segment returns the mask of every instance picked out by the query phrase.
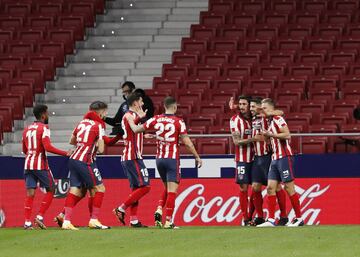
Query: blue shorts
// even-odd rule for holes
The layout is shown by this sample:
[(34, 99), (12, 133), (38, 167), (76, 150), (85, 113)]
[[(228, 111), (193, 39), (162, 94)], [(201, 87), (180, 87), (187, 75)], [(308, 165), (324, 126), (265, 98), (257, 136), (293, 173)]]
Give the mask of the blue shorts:
[(267, 184), (269, 168), (271, 163), (271, 154), (267, 154), (269, 155), (259, 156), (255, 156), (254, 161), (252, 167), (251, 174), (252, 182), (260, 183), (261, 184), (266, 186)]
[(134, 160), (122, 161), (121, 164), (123, 168), (125, 174), (128, 178), (130, 183), (130, 187), (133, 188), (137, 188), (150, 185), (150, 180), (147, 168), (146, 168), (142, 159), (136, 159)]
[(98, 185), (102, 184), (102, 178), (100, 173), (95, 162), (88, 164), (84, 162), (72, 159), (70, 159), (68, 163), (70, 172), (70, 187), (81, 187), (92, 188)]
[(291, 156), (286, 156), (288, 157), (284, 157), (277, 160), (272, 160), (269, 170), (268, 177), (269, 180), (273, 180), (280, 181), (284, 183), (290, 182), (294, 180), (294, 170), (293, 157)]
[(242, 162), (237, 162), (235, 172), (235, 180), (237, 184), (251, 184), (252, 182), (251, 176), (252, 162), (248, 163)]
[(29, 189), (33, 189), (37, 188), (37, 184), (39, 183), (42, 188), (50, 189), (54, 189), (55, 187), (55, 182), (51, 171), (49, 170), (25, 170), (24, 173), (26, 188)]
[(156, 164), (161, 178), (164, 183), (169, 182), (181, 183), (180, 182), (181, 176), (180, 165), (180, 161), (176, 159), (166, 158), (162, 158), (160, 159), (156, 159)]

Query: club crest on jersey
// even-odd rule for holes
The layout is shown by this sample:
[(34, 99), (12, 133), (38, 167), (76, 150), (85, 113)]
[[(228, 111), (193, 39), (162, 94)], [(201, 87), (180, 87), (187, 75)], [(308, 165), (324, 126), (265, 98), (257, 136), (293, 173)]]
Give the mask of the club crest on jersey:
[(65, 198), (70, 188), (70, 181), (67, 177), (66, 179), (59, 179), (57, 183), (56, 184), (54, 197), (57, 198)]
[(252, 130), (250, 129), (245, 129), (244, 133), (246, 134), (244, 135), (252, 135)]

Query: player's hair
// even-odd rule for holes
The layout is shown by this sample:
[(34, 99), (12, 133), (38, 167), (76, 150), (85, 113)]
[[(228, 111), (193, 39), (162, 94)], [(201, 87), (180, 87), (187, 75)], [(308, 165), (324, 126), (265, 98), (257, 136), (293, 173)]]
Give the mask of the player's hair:
[(250, 99), (250, 103), (253, 102), (258, 105), (260, 105), (261, 104), (263, 99), (260, 97), (254, 97)]
[(274, 107), (275, 107), (275, 103), (274, 100), (273, 100), (270, 98), (266, 98), (262, 100), (261, 103), (266, 103)]
[(128, 106), (132, 106), (134, 102), (135, 102), (141, 99), (142, 98), (141, 95), (134, 93), (130, 94), (127, 98), (127, 102)]
[(166, 109), (170, 108), (172, 105), (176, 104), (176, 99), (174, 97), (168, 96), (166, 97), (165, 98), (163, 102)]
[(245, 95), (241, 95), (238, 97), (238, 101), (242, 100), (246, 100), (248, 103), (249, 105), (250, 103), (250, 97), (249, 97)]
[(89, 110), (93, 111), (97, 111), (107, 109), (108, 107), (109, 106), (105, 103), (101, 101), (95, 101), (91, 103), (89, 107)]
[(142, 88), (138, 88), (134, 90), (133, 93), (140, 95), (143, 99), (144, 98), (146, 94), (145, 90), (141, 89)]
[(47, 112), (48, 108), (46, 105), (44, 105), (38, 104), (40, 105), (36, 105), (33, 109), (33, 113), (36, 119), (39, 120), (40, 120), (42, 115)]
[(135, 84), (131, 81), (126, 81), (122, 84), (121, 88), (125, 88), (123, 87), (128, 86), (131, 90), (132, 92), (135, 88)]

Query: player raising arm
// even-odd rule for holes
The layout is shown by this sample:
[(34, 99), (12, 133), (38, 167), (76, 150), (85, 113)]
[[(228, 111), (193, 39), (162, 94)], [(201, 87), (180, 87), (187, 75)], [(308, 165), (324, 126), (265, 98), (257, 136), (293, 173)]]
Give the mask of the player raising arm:
[[(125, 146), (121, 160), (121, 164), (125, 174), (128, 178), (132, 191), (128, 198), (119, 206), (113, 210), (113, 212), (122, 224), (125, 225), (125, 215), (128, 208), (130, 209), (130, 226), (134, 228), (142, 228), (147, 227), (138, 220), (137, 213), (139, 202), (139, 200), (147, 194), (150, 190), (150, 180), (147, 168), (146, 168), (142, 158), (143, 138), (143, 133), (136, 133), (131, 129), (131, 125), (139, 123), (143, 116), (140, 116), (135, 112), (143, 107), (143, 101), (141, 96), (134, 93), (129, 95), (127, 99), (129, 109), (122, 118), (122, 126), (124, 133), (123, 138)], [(145, 115), (145, 112), (141, 113)]]
[(22, 142), (23, 152), (26, 156), (25, 160), (24, 171), (27, 194), (25, 200), (25, 220), (24, 229), (32, 229), (31, 214), (33, 206), (33, 202), (35, 195), (35, 190), (39, 181), (41, 187), (45, 188), (47, 193), (45, 195), (40, 207), (39, 212), (35, 219), (34, 223), (38, 225), (42, 229), (46, 229), (43, 216), (50, 206), (53, 199), (55, 184), (51, 170), (49, 168), (46, 152), (52, 153), (65, 156), (70, 156), (72, 152), (71, 150), (67, 152), (56, 148), (51, 144), (50, 135), (50, 130), (48, 126), (49, 117), (48, 112), (48, 107), (45, 105), (36, 105), (33, 109), (33, 113), (36, 119), (36, 121), (24, 129), (22, 137)]
[[(286, 122), (282, 116), (274, 116), (269, 118), (269, 126), (268, 130), (262, 131), (261, 134), (265, 137), (270, 139), (273, 152), (268, 177), (268, 187), (267, 185), (269, 215), (268, 220), (264, 223), (257, 226), (268, 227), (275, 226), (276, 189), (279, 183), (283, 182), (289, 197), (296, 216), (288, 226), (303, 226), (304, 222), (302, 218), (299, 199), (298, 195), (295, 190), (293, 156), (290, 144), (290, 140), (291, 136)], [(267, 99), (262, 100), (262, 108), (266, 116), (275, 109), (275, 104), (271, 99), (267, 98)]]
[[(163, 227), (169, 229), (177, 228), (176, 227), (173, 222), (172, 218), (175, 205), (175, 200), (178, 187), (181, 179), (180, 164), (180, 153), (179, 149), (180, 139), (184, 144), (189, 152), (191, 152), (195, 158), (197, 167), (200, 168), (202, 165), (202, 161), (187, 133), (186, 126), (183, 120), (175, 115), (177, 108), (177, 104), (174, 98), (169, 96), (164, 99), (164, 103), (165, 113), (154, 117), (150, 119), (143, 125), (137, 126), (133, 123), (131, 125), (134, 132), (139, 133), (143, 132), (146, 130), (156, 130), (157, 148), (156, 165), (165, 188), (163, 192), (157, 209), (155, 213), (155, 225), (161, 227), (162, 227), (162, 210), (165, 205), (166, 213), (166, 220)], [(136, 110), (141, 113), (141, 109)]]

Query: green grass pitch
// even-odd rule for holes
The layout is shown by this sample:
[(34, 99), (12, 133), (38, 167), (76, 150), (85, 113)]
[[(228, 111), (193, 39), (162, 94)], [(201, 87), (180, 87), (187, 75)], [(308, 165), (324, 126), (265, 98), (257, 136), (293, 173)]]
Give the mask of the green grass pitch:
[(315, 257), (319, 256), (340, 257), (360, 257), (360, 226), (304, 226), (306, 227), (292, 228), (281, 227), (275, 228), (233, 227), (183, 227), (177, 230), (164, 230), (155, 228), (141, 229), (133, 229), (121, 227), (100, 231), (83, 228), (79, 231), (63, 231), (56, 229), (25, 231), (19, 228), (0, 229), (0, 257), (20, 257), (24, 256), (49, 257), (83, 257), (140, 257), (144, 256), (155, 257), (193, 257), (209, 256), (213, 257), (240, 256), (248, 257), (252, 256), (261, 257), (269, 256), (280, 257), (298, 256)]

